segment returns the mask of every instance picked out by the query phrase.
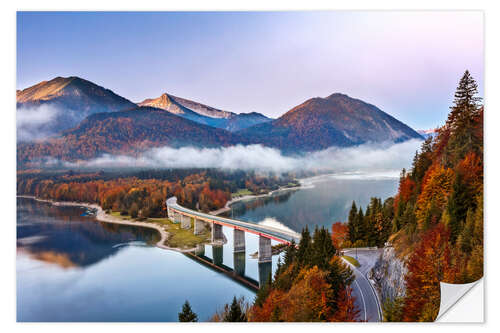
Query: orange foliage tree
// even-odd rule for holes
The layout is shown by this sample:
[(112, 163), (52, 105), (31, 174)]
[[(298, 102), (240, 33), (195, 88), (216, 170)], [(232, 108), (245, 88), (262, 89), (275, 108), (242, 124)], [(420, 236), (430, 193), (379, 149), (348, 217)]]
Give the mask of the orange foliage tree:
[(429, 225), (438, 221), (445, 206), (449, 195), (451, 191), (451, 187), (454, 175), (453, 170), (444, 167), (440, 165), (434, 165), (426, 173), (422, 187), (422, 191), (418, 197), (415, 214), (416, 216), (418, 225), (420, 229), (426, 229)]
[(343, 243), (348, 239), (349, 231), (348, 232), (348, 227), (345, 223), (339, 222), (335, 222), (332, 226), (332, 240), (334, 245), (336, 249), (338, 249), (342, 248)]
[(433, 321), (436, 317), (438, 313), (440, 304), (440, 281), (449, 282), (455, 282), (456, 270), (452, 262), (451, 251), (449, 243), (449, 233), (443, 224), (438, 224), (424, 234), (421, 241), (411, 256), (408, 265), (408, 272), (406, 276), (406, 296), (403, 314), (405, 321)]

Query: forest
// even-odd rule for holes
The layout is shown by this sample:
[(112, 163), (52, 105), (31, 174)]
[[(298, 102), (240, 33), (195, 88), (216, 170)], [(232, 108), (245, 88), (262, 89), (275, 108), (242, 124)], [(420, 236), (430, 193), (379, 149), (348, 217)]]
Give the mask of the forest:
[[(354, 304), (355, 298), (351, 295), (352, 291), (351, 284), (354, 280), (353, 272), (338, 254), (338, 249), (334, 246), (330, 232), (324, 228), (316, 228), (311, 236), (307, 226), (302, 232), (299, 244), (292, 243), (287, 246), (284, 255), (284, 261), (279, 261), (274, 277), (270, 275), (267, 283), (260, 288), (252, 304), (248, 303), (243, 299), (234, 298), (232, 303), (226, 305), (212, 317), (211, 321), (287, 322), (346, 322), (359, 321), (359, 311)], [(192, 309), (184, 309), (179, 315), (180, 321), (194, 321), (190, 315), (187, 320), (185, 314), (191, 313)]]
[(393, 300), (384, 306), (385, 318), (389, 321), (433, 321), (438, 314), (440, 303), (440, 281), (450, 283), (467, 283), (475, 281), (483, 276), (483, 116), (484, 108), (478, 95), (477, 84), (467, 70), (460, 81), (446, 122), (438, 131), (437, 135), (424, 141), (420, 150), (416, 152), (410, 170), (402, 169), (397, 195), (382, 202), (374, 197), (364, 212), (353, 203), (348, 218), (348, 229), (342, 246), (382, 246), (387, 242), (394, 247), (399, 257), (406, 262), (408, 270), (405, 280), (406, 292), (405, 298)]
[(272, 174), (261, 175), (254, 172), (235, 171), (231, 172), (212, 169), (169, 169), (163, 170), (122, 171), (76, 172), (71, 170), (61, 171), (51, 171), (31, 170), (19, 171), (17, 175), (17, 195), (31, 195), (39, 198), (60, 201), (69, 201), (97, 203), (105, 210), (118, 211), (124, 215), (129, 215), (135, 218), (162, 217), (166, 216), (164, 201), (171, 196), (176, 196), (181, 205), (194, 209), (198, 209), (207, 212), (221, 208), (231, 199), (232, 193), (245, 188), (256, 194), (268, 192), (290, 184), (296, 184), (293, 175), (287, 174), (276, 175)]

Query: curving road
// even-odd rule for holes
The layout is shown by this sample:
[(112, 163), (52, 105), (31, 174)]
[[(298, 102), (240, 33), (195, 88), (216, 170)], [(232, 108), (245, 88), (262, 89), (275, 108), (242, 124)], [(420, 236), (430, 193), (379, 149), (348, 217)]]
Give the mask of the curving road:
[(360, 267), (356, 267), (346, 261), (351, 267), (355, 276), (355, 280), (351, 286), (353, 290), (353, 294), (356, 298), (355, 302), (360, 311), (359, 315), (361, 320), (372, 322), (378, 322), (382, 321), (382, 312), (379, 299), (374, 287), (368, 279), (367, 274), (372, 268), (379, 257), (383, 249), (358, 249), (357, 251), (353, 249), (345, 250), (343, 254), (356, 258), (360, 264)]

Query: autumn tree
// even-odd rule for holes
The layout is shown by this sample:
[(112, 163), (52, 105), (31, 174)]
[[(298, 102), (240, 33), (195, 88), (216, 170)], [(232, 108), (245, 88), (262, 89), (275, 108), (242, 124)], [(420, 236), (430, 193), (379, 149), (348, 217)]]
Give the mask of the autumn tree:
[(449, 233), (445, 228), (443, 224), (438, 224), (424, 234), (422, 240), (411, 256), (408, 265), (408, 272), (405, 278), (406, 282), (406, 294), (405, 303), (403, 311), (403, 319), (406, 321), (433, 321), (438, 313), (440, 302), (440, 281), (453, 283), (455, 272), (452, 267), (451, 254), (449, 242)]

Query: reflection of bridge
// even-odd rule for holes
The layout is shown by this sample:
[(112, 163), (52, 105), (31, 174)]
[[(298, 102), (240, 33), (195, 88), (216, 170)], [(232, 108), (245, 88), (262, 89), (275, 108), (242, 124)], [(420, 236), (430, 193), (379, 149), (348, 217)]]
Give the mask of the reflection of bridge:
[(212, 246), (212, 258), (207, 257), (205, 254), (205, 245), (200, 244), (193, 253), (185, 253), (186, 256), (206, 266), (211, 269), (221, 272), (230, 278), (243, 286), (252, 290), (258, 290), (260, 286), (266, 283), (272, 271), (272, 262), (263, 262), (258, 264), (259, 281), (245, 275), (246, 257), (244, 252), (233, 252), (234, 257), (233, 268), (229, 267), (223, 263), (223, 245), (216, 245)]
[(234, 252), (245, 252), (245, 238), (244, 233), (249, 232), (259, 236), (259, 246), (258, 255), (259, 263), (271, 262), (272, 256), (271, 240), (289, 244), (292, 240), (298, 243), (300, 239), (300, 235), (295, 232), (272, 227), (216, 216), (188, 209), (177, 204), (177, 197), (172, 197), (166, 200), (168, 216), (173, 222), (180, 223), (182, 228), (187, 229), (191, 228), (192, 219), (194, 226), (194, 233), (198, 234), (204, 231), (207, 226), (211, 228), (212, 240), (213, 243), (224, 243), (224, 236), (222, 232), (222, 226), (227, 226), (234, 229)]

